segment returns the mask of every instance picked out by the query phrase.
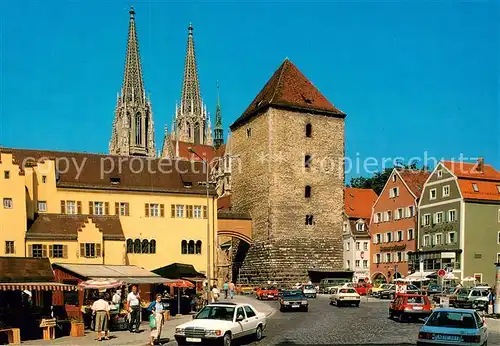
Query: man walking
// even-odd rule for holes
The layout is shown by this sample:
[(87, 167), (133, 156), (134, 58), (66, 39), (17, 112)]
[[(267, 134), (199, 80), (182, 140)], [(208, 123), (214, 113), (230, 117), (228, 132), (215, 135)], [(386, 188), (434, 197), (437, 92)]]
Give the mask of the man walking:
[(235, 286), (233, 282), (230, 282), (229, 285), (230, 298), (233, 299), (235, 291)]
[(225, 299), (229, 298), (228, 297), (228, 292), (229, 286), (227, 281), (225, 281), (225, 283), (223, 285), (223, 290), (225, 295)]
[(91, 308), (95, 316), (95, 329), (97, 333), (97, 341), (101, 341), (104, 336), (104, 340), (109, 340), (108, 333), (108, 324), (110, 317), (110, 307), (108, 302), (104, 298), (104, 294), (101, 293), (99, 299), (93, 303)]
[(129, 328), (130, 332), (139, 332), (140, 322), (139, 318), (140, 312), (140, 298), (139, 294), (137, 290), (137, 286), (133, 284), (132, 288), (132, 292), (129, 293), (127, 297), (127, 302), (129, 307), (129, 311), (131, 315), (130, 324)]

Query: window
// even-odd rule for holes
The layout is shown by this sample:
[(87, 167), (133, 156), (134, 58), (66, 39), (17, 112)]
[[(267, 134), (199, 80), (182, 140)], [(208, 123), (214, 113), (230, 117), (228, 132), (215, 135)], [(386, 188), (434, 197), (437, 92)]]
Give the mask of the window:
[(368, 242), (363, 242), (363, 251), (368, 251)]
[(363, 268), (368, 268), (368, 260), (363, 260)]
[(40, 258), (44, 257), (43, 254), (43, 246), (40, 244), (33, 244), (32, 246), (31, 257), (38, 258)]
[(402, 219), (404, 217), (403, 210), (402, 208), (398, 208), (396, 212), (396, 218), (398, 219)]
[(66, 201), (66, 207), (64, 207), (64, 201), (61, 201), (61, 209), (64, 210), (64, 209), (66, 210), (66, 214), (68, 214), (72, 215), (77, 214), (77, 210), (75, 201)]
[(350, 243), (348, 240), (345, 244), (346, 248), (346, 251), (350, 251)]
[(146, 254), (150, 253), (149, 252), (149, 241), (145, 239), (143, 241), (142, 239), (141, 253)]
[(404, 240), (403, 231), (397, 231), (397, 241), (399, 242)]
[(389, 262), (391, 262), (391, 253), (386, 253), (386, 260), (387, 264)]
[(497, 233), (497, 244), (500, 244), (500, 231), (498, 232)]
[(124, 216), (129, 216), (129, 203), (125, 202), (118, 202), (120, 203), (115, 203), (115, 215)]
[(360, 267), (360, 260), (355, 260), (355, 267), (358, 268)]
[(450, 194), (450, 185), (445, 185), (447, 186), (443, 186), (442, 191), (443, 197), (448, 197)]
[(64, 246), (60, 244), (56, 244), (52, 245), (49, 245), (49, 257), (54, 258), (65, 258), (65, 255)]
[(455, 232), (452, 232), (448, 233), (448, 243), (450, 244), (454, 244), (456, 241), (456, 236)]
[(141, 253), (141, 243), (140, 239), (136, 239), (135, 238), (134, 243), (133, 249), (134, 253), (139, 254)]
[(154, 217), (158, 217), (160, 216), (159, 209), (159, 204), (158, 204), (153, 203), (149, 204), (149, 216)]
[(3, 198), (3, 206), (5, 209), (9, 209), (13, 208), (13, 203), (12, 198)]
[(313, 219), (313, 215), (306, 215), (306, 217), (305, 224), (308, 225), (313, 225), (314, 223)]
[(448, 213), (448, 220), (449, 222), (453, 222), (456, 221), (456, 210), (449, 210)]
[(6, 170), (5, 172), (4, 170), (4, 179), (10, 179), (10, 171)]
[(500, 185), (496, 185), (497, 189), (497, 192), (500, 193)]
[(393, 174), (392, 179), (393, 182), (396, 182), (397, 178), (396, 174)]
[(45, 201), (38, 201), (37, 206), (38, 212), (46, 212), (47, 210), (47, 202)]
[(376, 234), (377, 243), (381, 243), (381, 234)]
[[(81, 243), (80, 246), (80, 254), (82, 257), (91, 258), (101, 257), (101, 244), (95, 243)], [(134, 249), (135, 251), (135, 247), (134, 245)], [(140, 252), (140, 248), (139, 246), (139, 250)]]
[(437, 212), (436, 215), (436, 222), (439, 223), (443, 223), (443, 212)]
[(151, 241), (150, 239), (149, 246), (149, 253), (154, 254), (156, 253), (156, 240), (152, 239)]
[(432, 188), (429, 192), (430, 200), (435, 200), (437, 198), (436, 189), (434, 188), (433, 190)]
[(193, 206), (191, 205), (186, 205), (186, 217), (189, 218), (193, 218)]
[(305, 198), (310, 198), (311, 196), (311, 186), (307, 185), (306, 187), (305, 185)]
[(477, 283), (481, 283), (483, 282), (482, 279), (482, 273), (474, 273), (474, 275), (473, 275)]
[(203, 206), (203, 218), (206, 219), (207, 219), (208, 215), (207, 210), (207, 206)]
[(131, 239), (127, 239), (126, 246), (126, 252), (129, 253), (133, 253), (133, 240)]
[(392, 211), (387, 211), (387, 221), (391, 221), (392, 219)]
[(193, 240), (190, 240), (188, 243), (188, 254), (194, 254), (195, 252), (195, 244)]
[(476, 183), (472, 183), (472, 185), (474, 192), (479, 192), (479, 189)]
[(14, 241), (5, 241), (5, 254), (15, 254), (15, 250)]
[(402, 262), (403, 260), (402, 252), (397, 252), (396, 259), (397, 262)]
[(399, 187), (395, 187), (391, 188), (389, 192), (390, 194), (390, 198), (394, 198), (399, 196)]
[(497, 256), (496, 263), (500, 263), (500, 253), (497, 253)]
[(381, 263), (381, 254), (376, 254), (375, 257), (375, 263)]
[(252, 129), (251, 128), (247, 128), (246, 133), (247, 133), (247, 137), (251, 137), (252, 133)]
[(179, 218), (183, 218), (184, 216), (184, 205), (176, 205), (176, 217)]
[(346, 233), (347, 231), (347, 224), (345, 221), (343, 224), (343, 232)]
[(498, 211), (498, 221), (500, 224), (500, 208)]
[(365, 224), (361, 222), (360, 222), (356, 224), (356, 230), (360, 232), (364, 231), (365, 227)]
[(244, 307), (245, 313), (246, 311), (247, 318), (250, 318), (256, 316), (256, 314), (250, 306), (246, 305)]
[(346, 266), (349, 270), (350, 268), (350, 260), (347, 260), (346, 262)]
[(430, 214), (427, 214), (423, 215), (423, 223), (422, 221), (423, 226), (429, 226), (430, 224)]
[(194, 206), (194, 218), (202, 218), (202, 207), (200, 206)]
[(387, 234), (386, 232), (386, 240), (387, 242), (391, 242), (393, 241), (392, 236), (392, 232), (388, 232)]
[(407, 239), (409, 240), (413, 240), (414, 238), (414, 230), (412, 229), (408, 229), (407, 232)]
[(201, 254), (202, 252), (202, 243), (199, 239), (195, 244), (195, 254)]
[(437, 177), (440, 178), (442, 177), (442, 170), (438, 170), (437, 173)]
[(356, 242), (356, 250), (358, 250), (359, 252), (360, 248), (360, 242)]
[(423, 239), (424, 241), (423, 240), (423, 245), (427, 247), (428, 246), (430, 246), (430, 236), (428, 235), (424, 235)]
[(407, 207), (409, 208), (409, 217), (411, 217), (415, 216), (415, 208), (416, 207), (412, 206)]
[(186, 240), (183, 240), (181, 243), (181, 254), (187, 254), (188, 250), (188, 244)]
[(104, 206), (103, 202), (93, 202), (93, 210), (92, 214), (99, 215), (104, 215)]
[(307, 123), (305, 129), (305, 133), (306, 137), (310, 138), (311, 136), (312, 138), (312, 125), (309, 123)]
[(304, 167), (306, 168), (310, 168), (311, 164), (311, 155), (305, 155), (304, 160)]
[(380, 223), (382, 220), (382, 214), (380, 213), (376, 213), (375, 222), (376, 223)]
[(443, 234), (439, 233), (435, 235), (435, 245), (442, 245), (442, 235)]
[(47, 178), (44, 174), (42, 177), (42, 183), (45, 184), (47, 180)]

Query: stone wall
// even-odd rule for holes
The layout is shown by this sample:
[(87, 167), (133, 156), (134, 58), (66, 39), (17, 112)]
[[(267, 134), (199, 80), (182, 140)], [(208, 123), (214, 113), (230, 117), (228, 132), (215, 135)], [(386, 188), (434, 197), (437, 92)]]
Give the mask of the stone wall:
[[(343, 159), (344, 155), (344, 119), (271, 108), (265, 112), (232, 132), (233, 155), (239, 155), (237, 166), (233, 165), (233, 209), (250, 213), (253, 221), (253, 235), (254, 243), (250, 248), (239, 272), (239, 280), (253, 283), (271, 281), (286, 283), (302, 282), (307, 279), (307, 270), (324, 270), (332, 271), (343, 270), (342, 240), (344, 173)], [(312, 124), (312, 137), (306, 137), (305, 128), (307, 123)], [(304, 168), (305, 155), (311, 155), (311, 168)], [(311, 186), (311, 198), (305, 198), (305, 185)], [(306, 225), (306, 215), (313, 215), (314, 225)]]

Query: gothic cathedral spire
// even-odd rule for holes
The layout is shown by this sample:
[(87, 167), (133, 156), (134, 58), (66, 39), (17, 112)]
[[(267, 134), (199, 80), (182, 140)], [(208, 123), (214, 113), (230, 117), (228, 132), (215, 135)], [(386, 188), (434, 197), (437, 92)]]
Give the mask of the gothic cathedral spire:
[(223, 137), (223, 132), (222, 119), (220, 103), (219, 87), (219, 83), (217, 80), (217, 96), (216, 113), (215, 117), (214, 138), (214, 144), (215, 148), (219, 148), (224, 142)]
[(114, 119), (112, 136), (109, 147), (110, 154), (115, 155), (130, 155), (155, 157), (154, 127), (150, 100), (146, 96), (144, 87), (135, 20), (135, 12), (133, 6), (130, 10), (127, 50), (126, 54), (124, 76), (121, 92), (118, 96)]
[(191, 23), (188, 28), (188, 37), (186, 54), (185, 58), (184, 73), (181, 96), (180, 106), (176, 106), (176, 113), (174, 121), (175, 128), (171, 129), (176, 140), (197, 144), (211, 145), (211, 135), (209, 125), (209, 117), (206, 108), (201, 97), (196, 60), (193, 33), (193, 27)]

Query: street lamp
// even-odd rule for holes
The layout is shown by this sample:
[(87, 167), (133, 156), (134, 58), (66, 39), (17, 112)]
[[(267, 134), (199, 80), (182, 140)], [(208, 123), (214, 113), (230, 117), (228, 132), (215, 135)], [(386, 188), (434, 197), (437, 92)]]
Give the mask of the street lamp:
[[(209, 194), (209, 183), (210, 185), (209, 176), (209, 168), (208, 161), (202, 157), (190, 146), (187, 150), (192, 153), (202, 160), (204, 164), (206, 172), (206, 180), (205, 182), (206, 186), (207, 220), (207, 276), (207, 280), (208, 284), (207, 287), (209, 293), (210, 291), (211, 269), (211, 256), (210, 249), (211, 251), (210, 241), (211, 237), (210, 236), (210, 230), (209, 203), (210, 199)], [(208, 299), (208, 293), (207, 295), (207, 301)]]

